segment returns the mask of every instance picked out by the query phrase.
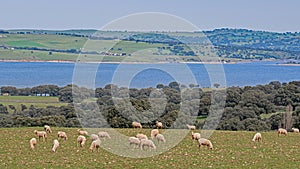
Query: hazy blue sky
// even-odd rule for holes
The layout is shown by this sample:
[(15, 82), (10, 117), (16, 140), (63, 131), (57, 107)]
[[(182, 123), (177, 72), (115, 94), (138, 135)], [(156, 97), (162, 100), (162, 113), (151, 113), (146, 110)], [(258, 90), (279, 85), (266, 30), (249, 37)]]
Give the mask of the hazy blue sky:
[(258, 30), (277, 31), (283, 32), (288, 31), (300, 31), (300, 0), (208, 0), (105, 0), (15, 0), (2, 0), (0, 8), (0, 29), (24, 28), (47, 29), (67, 29), (90, 28), (99, 29), (107, 23), (120, 17), (139, 12), (163, 12), (175, 15), (183, 18), (191, 22), (203, 30), (208, 30), (225, 27), (234, 28), (245, 28)]

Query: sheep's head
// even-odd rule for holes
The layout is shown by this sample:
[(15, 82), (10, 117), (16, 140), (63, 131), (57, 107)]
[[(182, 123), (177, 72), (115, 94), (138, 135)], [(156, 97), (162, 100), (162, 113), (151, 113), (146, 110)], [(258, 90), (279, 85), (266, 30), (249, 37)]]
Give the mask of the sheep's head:
[(38, 131), (36, 130), (34, 130), (34, 134), (37, 134)]

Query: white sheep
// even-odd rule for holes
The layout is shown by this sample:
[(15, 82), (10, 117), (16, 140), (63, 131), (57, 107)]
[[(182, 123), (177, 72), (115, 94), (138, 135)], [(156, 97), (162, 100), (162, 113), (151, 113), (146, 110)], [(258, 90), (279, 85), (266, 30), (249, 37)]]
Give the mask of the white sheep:
[(141, 150), (144, 150), (144, 147), (147, 146), (149, 148), (151, 148), (155, 150), (156, 148), (155, 143), (154, 145), (153, 141), (146, 139), (142, 139), (140, 143)]
[(52, 151), (55, 152), (56, 152), (58, 147), (59, 147), (59, 143), (57, 139), (56, 138), (53, 142), (53, 146)]
[(80, 129), (77, 130), (79, 135), (84, 135), (88, 136), (88, 132)]
[(111, 138), (109, 134), (107, 132), (101, 131), (98, 133), (98, 136), (101, 138), (109, 138), (110, 139)]
[(163, 135), (162, 134), (158, 134), (157, 133), (156, 138), (158, 141), (158, 142), (162, 141), (160, 142), (166, 142), (166, 141)]
[(40, 131), (34, 130), (34, 135), (35, 133), (38, 137), (38, 138), (40, 142), (40, 138), (43, 138), (44, 141), (48, 140), (47, 139), (47, 133), (44, 131)]
[(195, 130), (196, 128), (196, 126), (187, 124), (186, 126), (187, 126), (189, 130)]
[(163, 127), (163, 126), (162, 122), (160, 122), (156, 121), (156, 126), (159, 130), (159, 128), (162, 129)]
[(30, 147), (33, 151), (34, 150), (37, 143), (37, 142), (36, 138), (32, 138), (31, 140), (30, 138), (29, 144), (30, 142)]
[(95, 134), (91, 134), (90, 137), (91, 140), (94, 141), (100, 138), (99, 137), (99, 136)]
[(156, 136), (158, 133), (159, 135), (159, 130), (158, 129), (154, 129), (150, 131), (152, 132), (150, 134), (152, 141)]
[(140, 134), (140, 133), (135, 136), (140, 140), (144, 139), (148, 139), (148, 137), (144, 134)]
[(129, 137), (129, 143), (130, 145), (134, 144), (136, 146), (134, 147), (139, 147), (140, 143), (140, 140), (138, 138), (134, 137)]
[(52, 131), (50, 127), (51, 126), (45, 125), (44, 126), (45, 133), (46, 132), (50, 134), (52, 133)]
[(58, 130), (57, 136), (58, 134), (58, 139), (61, 138), (63, 138), (65, 140), (69, 139), (68, 138), (65, 132), (59, 131)]
[(196, 133), (192, 132), (192, 139), (197, 140), (201, 138), (201, 134), (200, 133)]
[(292, 131), (296, 133), (299, 133), (299, 129), (297, 128), (292, 128)]
[(206, 146), (210, 149), (213, 149), (213, 146), (210, 140), (204, 138), (200, 138), (199, 140), (198, 138), (198, 144), (200, 149), (202, 145)]
[(95, 148), (96, 148), (98, 152), (101, 144), (101, 140), (99, 139), (95, 139), (97, 140), (92, 141), (90, 148), (89, 148), (92, 153)]
[(80, 134), (77, 138), (77, 145), (78, 147), (78, 143), (82, 148), (84, 146), (86, 141), (86, 137), (81, 135)]
[(256, 133), (253, 138), (252, 140), (253, 142), (257, 141), (259, 141), (257, 142), (262, 141), (262, 137), (261, 133)]
[(278, 131), (278, 137), (281, 133), (282, 134), (286, 136), (287, 134), (287, 130), (282, 128), (279, 128)]
[(132, 122), (133, 129), (134, 128), (142, 128), (142, 127), (141, 123), (137, 122)]

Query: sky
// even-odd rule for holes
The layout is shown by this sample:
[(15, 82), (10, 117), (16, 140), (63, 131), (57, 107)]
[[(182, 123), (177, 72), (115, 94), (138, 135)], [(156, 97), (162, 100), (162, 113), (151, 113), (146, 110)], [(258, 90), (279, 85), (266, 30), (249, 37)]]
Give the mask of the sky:
[(300, 32), (300, 0), (2, 0), (0, 8), (0, 29), (79, 29), (99, 29), (112, 21), (125, 16), (141, 12), (161, 12), (177, 16), (185, 19), (195, 25), (201, 30), (211, 30), (219, 28), (239, 28), (278, 32)]

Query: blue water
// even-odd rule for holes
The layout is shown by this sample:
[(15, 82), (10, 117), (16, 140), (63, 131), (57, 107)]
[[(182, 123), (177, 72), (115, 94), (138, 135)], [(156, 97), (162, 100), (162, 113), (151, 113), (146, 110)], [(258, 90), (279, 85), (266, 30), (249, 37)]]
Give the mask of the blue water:
[[(113, 82), (119, 86), (126, 86), (139, 88), (146, 87), (154, 87), (160, 83), (166, 85), (171, 82), (176, 80), (183, 84), (187, 85), (196, 82), (202, 87), (209, 87), (214, 83), (218, 83), (222, 86), (252, 86), (260, 84), (267, 84), (273, 81), (288, 82), (296, 80), (300, 80), (300, 66), (291, 66), (277, 65), (274, 63), (250, 63), (228, 64), (218, 65), (186, 64), (99, 64), (85, 64), (78, 69), (74, 63), (59, 63), (37, 62), (0, 62), (0, 86), (14, 86), (19, 88), (36, 86), (46, 84), (54, 84), (60, 86), (64, 86), (71, 83), (78, 82), (77, 84), (89, 87), (102, 87)], [(74, 71), (75, 66), (78, 71)], [(72, 79), (74, 74), (75, 80)]]

